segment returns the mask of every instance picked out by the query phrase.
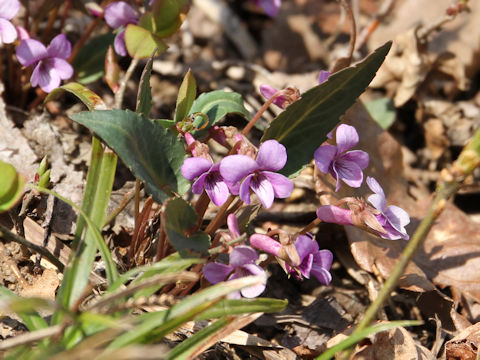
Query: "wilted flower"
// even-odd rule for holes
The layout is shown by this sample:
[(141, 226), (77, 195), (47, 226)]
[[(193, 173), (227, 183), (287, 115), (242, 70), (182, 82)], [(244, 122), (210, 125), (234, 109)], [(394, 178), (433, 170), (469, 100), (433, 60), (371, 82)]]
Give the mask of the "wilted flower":
[(138, 17), (134, 9), (127, 3), (123, 1), (114, 2), (105, 7), (104, 14), (104, 18), (108, 25), (114, 29), (122, 28), (117, 34), (114, 40), (114, 46), (115, 50), (119, 55), (123, 56), (127, 56), (127, 51), (125, 45), (125, 29), (127, 25), (132, 24), (138, 24)]
[(58, 87), (59, 87), (61, 80), (69, 79), (73, 74), (73, 69), (66, 59), (71, 55), (71, 44), (63, 33), (54, 37), (47, 48), (40, 42), (34, 39), (29, 39), (23, 40), (17, 48), (16, 52), (18, 61), (24, 66), (33, 66), (34, 68), (30, 80), (32, 86), (40, 86), (45, 92), (49, 92)]
[(250, 0), (258, 6), (262, 7), (267, 15), (271, 17), (275, 17), (280, 9), (282, 0)]
[[(182, 175), (187, 179), (191, 181), (196, 179), (192, 186), (193, 193), (197, 194), (201, 194), (204, 188), (211, 201), (216, 205), (220, 206), (224, 204), (230, 194), (229, 185), (224, 180), (219, 171), (220, 163), (214, 164), (208, 159), (201, 157), (186, 158), (181, 168)], [(232, 191), (235, 191), (232, 185)]]
[(383, 189), (375, 179), (371, 177), (367, 177), (366, 183), (374, 193), (368, 197), (368, 201), (381, 213), (376, 216), (378, 221), (385, 230), (384, 234), (380, 233), (379, 235), (383, 238), (392, 240), (401, 239), (408, 240), (409, 236), (405, 230), (405, 226), (410, 223), (410, 219), (408, 213), (400, 207), (394, 205), (386, 206), (386, 198)]
[(363, 180), (363, 169), (368, 166), (369, 157), (366, 152), (359, 150), (347, 151), (358, 143), (359, 139), (356, 129), (352, 126), (342, 124), (337, 128), (336, 135), (337, 146), (328, 144), (320, 146), (314, 153), (315, 164), (320, 171), (324, 173), (330, 173), (336, 180), (336, 192), (340, 187), (340, 178), (348, 185), (352, 187), (360, 187)]
[(264, 270), (254, 262), (258, 259), (258, 255), (255, 250), (248, 246), (241, 245), (234, 248), (229, 255), (229, 265), (218, 263), (209, 263), (204, 266), (203, 271), (204, 276), (210, 283), (215, 284), (222, 281), (236, 279), (247, 276), (265, 276), (265, 283), (260, 284), (245, 288), (240, 291), (230, 295), (231, 298), (240, 298), (240, 293), (243, 297), (252, 298), (259, 296), (265, 289), (266, 285), (266, 275)]
[(332, 278), (329, 271), (331, 267), (333, 259), (333, 254), (328, 250), (319, 250), (318, 244), (315, 239), (305, 235), (299, 235), (295, 242), (295, 247), (300, 258), (300, 265), (293, 267), (288, 264), (286, 266), (288, 273), (299, 279), (303, 277), (309, 279), (312, 273), (322, 284), (327, 285), (331, 282)]
[(12, 43), (17, 37), (17, 32), (14, 25), (10, 21), (17, 13), (20, 7), (20, 2), (17, 0), (0, 0), (0, 45), (3, 43)]
[(231, 183), (237, 183), (244, 179), (240, 186), (239, 192), (241, 200), (246, 204), (250, 204), (250, 188), (255, 192), (264, 207), (268, 208), (272, 206), (274, 198), (287, 198), (293, 190), (293, 184), (289, 179), (282, 175), (274, 172), (281, 169), (285, 166), (287, 159), (287, 155), (285, 147), (276, 140), (268, 140), (260, 145), (256, 160), (244, 155), (233, 155), (225, 157), (220, 164), (220, 173), (224, 179)]

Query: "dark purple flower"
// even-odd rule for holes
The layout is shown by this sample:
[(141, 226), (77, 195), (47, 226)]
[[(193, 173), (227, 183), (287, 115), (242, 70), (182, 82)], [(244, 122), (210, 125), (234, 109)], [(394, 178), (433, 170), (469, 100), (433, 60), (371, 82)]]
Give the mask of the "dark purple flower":
[(210, 283), (215, 284), (222, 281), (236, 279), (247, 276), (265, 276), (265, 283), (260, 284), (245, 288), (238, 292), (230, 295), (231, 298), (240, 298), (240, 293), (243, 297), (252, 298), (259, 296), (265, 289), (266, 285), (266, 273), (261, 267), (255, 264), (255, 260), (258, 260), (258, 255), (255, 250), (248, 246), (241, 245), (234, 248), (231, 252), (229, 258), (229, 265), (218, 263), (209, 263), (204, 266), (203, 271), (204, 276)]
[(275, 17), (280, 9), (282, 0), (250, 0), (258, 6), (262, 7), (267, 15), (271, 17)]
[(17, 0), (0, 0), (0, 45), (3, 43), (7, 44), (13, 42), (17, 37), (17, 32), (14, 25), (10, 21), (17, 13), (20, 7), (20, 2)]
[(228, 198), (230, 191), (236, 192), (235, 191), (232, 186), (230, 190), (228, 185), (224, 180), (219, 171), (220, 163), (214, 164), (208, 159), (201, 157), (186, 158), (181, 168), (182, 175), (187, 179), (191, 181), (195, 180), (192, 186), (193, 193), (197, 194), (201, 194), (204, 188), (211, 201), (216, 205), (219, 206), (223, 205)]
[(134, 9), (127, 3), (123, 1), (114, 2), (105, 7), (104, 14), (104, 18), (108, 25), (114, 29), (122, 28), (117, 34), (114, 40), (114, 46), (115, 50), (119, 55), (123, 56), (127, 56), (127, 51), (125, 45), (125, 29), (127, 25), (132, 24), (138, 24), (138, 17)]
[(58, 87), (59, 87), (61, 80), (69, 79), (73, 74), (73, 69), (66, 59), (71, 55), (71, 44), (63, 33), (54, 37), (47, 48), (39, 41), (32, 39), (23, 40), (17, 48), (16, 52), (18, 61), (24, 66), (33, 66), (34, 68), (30, 81), (33, 86), (40, 86), (45, 92), (49, 92)]
[(333, 259), (333, 254), (328, 250), (319, 250), (319, 246), (315, 239), (305, 235), (299, 235), (295, 242), (295, 247), (300, 258), (300, 265), (293, 267), (286, 265), (288, 273), (299, 279), (303, 277), (309, 279), (312, 273), (322, 284), (327, 285), (331, 282), (332, 278), (329, 272)]
[(314, 153), (315, 164), (320, 171), (324, 173), (330, 173), (336, 180), (336, 192), (340, 187), (340, 178), (348, 185), (352, 187), (360, 187), (363, 180), (363, 169), (368, 166), (369, 158), (368, 154), (362, 150), (347, 151), (358, 143), (359, 140), (357, 130), (352, 126), (342, 124), (337, 128), (336, 135), (337, 146), (328, 144), (320, 146)]
[(368, 197), (368, 201), (381, 213), (376, 216), (380, 224), (386, 231), (386, 233), (378, 233), (383, 238), (393, 240), (401, 239), (408, 240), (409, 236), (405, 230), (405, 226), (410, 223), (410, 219), (408, 213), (400, 207), (392, 205), (386, 207), (386, 198), (383, 189), (375, 179), (371, 177), (367, 177), (366, 183), (374, 193)]
[(241, 200), (246, 204), (250, 204), (250, 188), (254, 191), (265, 208), (269, 208), (273, 205), (274, 198), (287, 198), (291, 193), (293, 189), (293, 184), (289, 179), (282, 175), (274, 172), (281, 169), (285, 166), (287, 159), (287, 155), (285, 147), (276, 140), (268, 140), (260, 145), (256, 160), (244, 155), (233, 155), (225, 157), (220, 164), (220, 173), (224, 179), (233, 184), (238, 182), (244, 179), (240, 186), (239, 192)]

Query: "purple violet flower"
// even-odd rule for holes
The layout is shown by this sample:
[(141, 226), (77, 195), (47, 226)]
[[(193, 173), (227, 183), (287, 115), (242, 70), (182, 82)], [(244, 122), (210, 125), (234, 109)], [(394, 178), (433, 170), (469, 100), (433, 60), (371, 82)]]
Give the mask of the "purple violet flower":
[(17, 0), (0, 0), (0, 45), (3, 43), (8, 44), (14, 42), (17, 37), (17, 32), (14, 25), (10, 21), (17, 13), (20, 7), (20, 2)]
[(360, 187), (363, 180), (363, 169), (368, 166), (369, 157), (366, 152), (359, 150), (347, 151), (358, 143), (359, 139), (356, 129), (352, 126), (342, 124), (337, 128), (336, 135), (337, 146), (328, 144), (320, 146), (314, 153), (315, 164), (320, 171), (324, 173), (330, 173), (336, 180), (336, 192), (340, 187), (340, 178), (348, 185), (352, 187)]
[(271, 17), (275, 17), (280, 9), (282, 0), (250, 0), (258, 6), (262, 7), (267, 15)]
[(375, 193), (368, 197), (368, 201), (381, 213), (376, 216), (382, 227), (386, 230), (386, 234), (378, 233), (383, 238), (393, 240), (401, 239), (408, 240), (409, 236), (405, 230), (405, 226), (410, 223), (410, 219), (408, 213), (400, 207), (394, 205), (386, 206), (386, 198), (383, 189), (373, 177), (367, 177), (366, 181), (368, 186)]
[(206, 264), (203, 269), (203, 273), (205, 277), (210, 283), (215, 284), (225, 280), (232, 280), (247, 276), (265, 276), (265, 283), (245, 288), (238, 292), (230, 294), (229, 298), (240, 298), (240, 293), (243, 297), (252, 298), (259, 296), (265, 289), (266, 285), (266, 273), (261, 267), (255, 264), (255, 260), (258, 260), (258, 255), (255, 250), (248, 246), (241, 245), (234, 248), (229, 255), (229, 265), (214, 262)]
[(104, 12), (104, 17), (107, 24), (114, 29), (118, 29), (123, 27), (117, 34), (114, 40), (114, 46), (115, 50), (118, 54), (122, 56), (126, 56), (127, 52), (125, 44), (125, 29), (127, 25), (132, 24), (138, 24), (138, 17), (134, 9), (127, 3), (123, 1), (118, 2), (114, 2), (105, 7)]
[(34, 68), (30, 80), (32, 86), (40, 86), (45, 92), (49, 92), (58, 87), (59, 87), (61, 80), (69, 79), (73, 74), (73, 69), (66, 59), (71, 55), (71, 45), (64, 34), (60, 34), (54, 37), (47, 48), (39, 41), (32, 39), (23, 40), (17, 48), (16, 52), (18, 61), (24, 66), (33, 66)]
[[(259, 88), (261, 95), (267, 99), (269, 99), (275, 95), (279, 90), (269, 85), (262, 84)], [(286, 108), (285, 107), (285, 103), (287, 99), (284, 95), (280, 95), (274, 99), (273, 103), (282, 109)]]
[(293, 183), (285, 176), (274, 172), (281, 169), (285, 166), (287, 159), (286, 148), (276, 140), (267, 140), (260, 145), (256, 160), (244, 155), (231, 155), (224, 158), (220, 164), (220, 173), (227, 182), (235, 184), (243, 179), (239, 191), (241, 200), (246, 204), (250, 204), (250, 188), (254, 191), (265, 208), (269, 208), (273, 205), (274, 198), (287, 198), (291, 193), (293, 189)]
[(184, 177), (192, 182), (195, 178), (196, 179), (192, 186), (193, 193), (197, 194), (201, 194), (204, 188), (211, 201), (216, 205), (219, 206), (223, 205), (230, 195), (230, 192), (235, 193), (235, 187), (227, 183), (219, 172), (220, 163), (214, 164), (208, 159), (201, 157), (186, 158), (181, 168), (181, 172)]
[(293, 274), (294, 277), (298, 279), (302, 279), (302, 276), (308, 279), (310, 278), (310, 274), (313, 274), (322, 284), (327, 285), (331, 282), (332, 277), (329, 271), (331, 267), (333, 259), (333, 254), (328, 250), (319, 250), (319, 246), (315, 239), (306, 235), (299, 235), (295, 242), (295, 247), (300, 258), (300, 265), (294, 268), (287, 264), (286, 267), (289, 274)]

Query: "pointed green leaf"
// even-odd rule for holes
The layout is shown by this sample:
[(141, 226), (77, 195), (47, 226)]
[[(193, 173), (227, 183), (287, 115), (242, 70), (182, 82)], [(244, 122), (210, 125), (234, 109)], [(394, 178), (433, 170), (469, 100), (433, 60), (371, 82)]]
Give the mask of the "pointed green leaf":
[(192, 133), (197, 137), (205, 133), (205, 130), (212, 126), (225, 117), (228, 113), (234, 113), (242, 115), (246, 118), (250, 116), (249, 112), (245, 109), (241, 95), (235, 92), (228, 92), (220, 90), (210, 92), (201, 94), (194, 102), (190, 110), (189, 114), (201, 113), (208, 115), (209, 123), (206, 129)]
[(292, 104), (275, 119), (262, 137), (262, 141), (270, 139), (276, 139), (286, 147), (288, 156), (287, 163), (280, 173), (291, 177), (295, 175), (312, 160), (314, 151), (327, 139), (327, 134), (339, 123), (340, 118), (364, 91), (374, 77), (376, 72), (383, 62), (391, 46), (391, 42), (388, 42), (356, 66), (348, 68), (331, 75), (328, 80), (304, 93), (300, 99)]
[(158, 53), (161, 53), (167, 49), (167, 45), (156, 35), (149, 31), (149, 30), (134, 24), (129, 24), (126, 29), (125, 34), (125, 42), (127, 50), (131, 57), (136, 58), (149, 58), (155, 49), (158, 49)]
[(53, 91), (49, 93), (44, 102), (46, 102), (53, 100), (58, 97), (61, 92), (66, 91), (71, 93), (81, 100), (84, 104), (90, 110), (102, 110), (107, 109), (101, 97), (83, 85), (75, 82), (71, 82), (53, 90)]
[(150, 114), (152, 106), (152, 97), (151, 92), (150, 79), (154, 54), (152, 54), (149, 59), (143, 71), (141, 76), (139, 90), (137, 98), (136, 112), (144, 115), (147, 119)]
[(26, 182), (25, 178), (17, 173), (14, 167), (10, 164), (0, 161), (0, 213), (8, 210), (14, 206), (20, 199), (23, 193), (24, 186)]
[(197, 226), (198, 217), (196, 212), (192, 205), (191, 205), (182, 198), (175, 198), (167, 202), (165, 210), (166, 224), (166, 229), (168, 237), (173, 247), (179, 252), (181, 256), (186, 256), (195, 252), (203, 252), (207, 250), (210, 244), (210, 236), (203, 232), (197, 231), (190, 235), (189, 232)]
[(186, 156), (183, 144), (168, 130), (138, 114), (130, 111), (116, 110), (81, 112), (71, 116), (73, 120), (85, 126), (95, 133), (113, 149), (120, 157), (128, 168), (130, 168), (134, 175), (146, 183), (147, 189), (157, 202), (163, 202), (172, 191), (182, 194), (187, 191), (190, 185), (188, 181), (181, 175), (180, 168)]
[(184, 119), (189, 113), (196, 96), (196, 82), (191, 69), (189, 69), (183, 80), (178, 93), (176, 104), (175, 118), (174, 119), (176, 123)]
[(73, 67), (74, 66), (77, 76), (78, 83), (87, 84), (95, 81), (104, 75), (105, 68), (105, 59), (109, 46), (113, 45), (114, 37), (113, 33), (106, 33), (93, 38), (84, 45), (80, 50), (74, 61)]

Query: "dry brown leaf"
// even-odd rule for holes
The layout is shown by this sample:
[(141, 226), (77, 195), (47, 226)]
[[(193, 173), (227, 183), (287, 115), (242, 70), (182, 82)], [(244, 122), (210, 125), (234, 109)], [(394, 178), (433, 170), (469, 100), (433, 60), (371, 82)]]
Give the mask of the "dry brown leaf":
[(477, 359), (477, 353), (480, 346), (480, 323), (477, 323), (460, 332), (457, 336), (447, 342), (445, 348), (444, 355), (447, 360), (473, 360)]
[(23, 297), (38, 297), (51, 300), (55, 300), (55, 292), (60, 283), (57, 271), (53, 269), (45, 269), (41, 275), (34, 276), (33, 281), (29, 285), (24, 285), (22, 290), (20, 291), (19, 295)]

